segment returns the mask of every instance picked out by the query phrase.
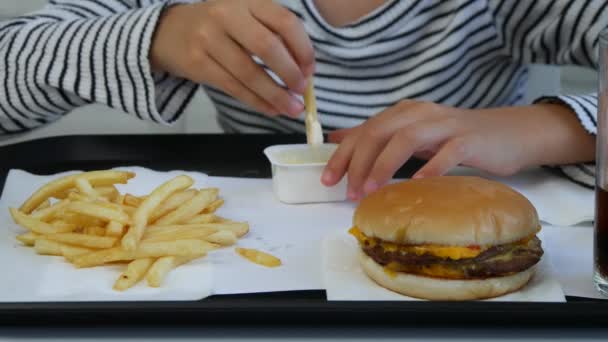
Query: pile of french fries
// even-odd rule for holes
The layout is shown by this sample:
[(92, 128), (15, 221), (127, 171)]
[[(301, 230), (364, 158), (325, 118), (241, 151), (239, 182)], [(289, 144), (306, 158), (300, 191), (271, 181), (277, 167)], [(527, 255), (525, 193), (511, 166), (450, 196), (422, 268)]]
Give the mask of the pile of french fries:
[(217, 216), (214, 212), (224, 204), (217, 188), (192, 189), (194, 181), (190, 177), (183, 175), (174, 178), (159, 186), (145, 197), (119, 193), (116, 184), (125, 184), (136, 174), (125, 171), (106, 170), (86, 172), (60, 178), (45, 185), (39, 189), (17, 209), (9, 208), (15, 222), (28, 231), (16, 237), (24, 244), (33, 247), (38, 254), (61, 256), (78, 268), (99, 266), (111, 263), (128, 263), (125, 270), (117, 279), (113, 288), (120, 291), (126, 290), (145, 278), (150, 287), (159, 287), (172, 269), (206, 255), (209, 251), (234, 244), (250, 230), (247, 222), (236, 222)]

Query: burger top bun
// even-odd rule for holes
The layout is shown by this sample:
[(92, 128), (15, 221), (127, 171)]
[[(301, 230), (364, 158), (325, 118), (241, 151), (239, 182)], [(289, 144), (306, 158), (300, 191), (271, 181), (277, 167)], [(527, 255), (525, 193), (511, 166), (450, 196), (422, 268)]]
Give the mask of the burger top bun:
[(537, 233), (540, 228), (537, 212), (531, 203), (522, 195), (504, 184), (477, 177), (463, 176), (442, 176), (404, 181), (386, 186), (373, 193), (361, 201), (354, 214), (353, 223), (367, 236), (399, 244), (432, 244), (456, 246), (483, 245), (495, 245), (513, 242)]

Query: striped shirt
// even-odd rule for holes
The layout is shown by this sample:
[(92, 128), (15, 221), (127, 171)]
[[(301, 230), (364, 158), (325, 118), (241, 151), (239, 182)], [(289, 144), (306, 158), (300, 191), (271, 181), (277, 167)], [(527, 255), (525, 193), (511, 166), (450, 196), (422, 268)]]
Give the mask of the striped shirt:
[[(327, 130), (353, 126), (404, 99), (424, 100), (462, 108), (481, 108), (521, 105), (526, 87), (529, 64), (573, 64), (597, 68), (598, 34), (608, 23), (608, 0), (387, 0), (384, 5), (349, 25), (335, 27), (326, 22), (315, 6), (314, 0), (280, 0), (283, 4), (302, 20), (315, 48), (316, 62), (315, 86), (320, 120)], [(26, 131), (54, 121), (75, 108), (90, 103), (102, 103), (145, 120), (168, 124), (179, 118), (199, 87), (190, 81), (151, 70), (148, 58), (151, 39), (161, 11), (169, 4), (189, 0), (51, 0), (48, 5), (39, 11), (0, 23), (0, 134), (12, 134)], [(303, 120), (285, 117), (269, 118), (214, 88), (203, 85), (218, 110), (218, 122), (226, 132), (271, 133), (305, 132)], [(597, 94), (583, 96), (565, 95), (541, 98), (536, 101), (560, 103), (572, 109), (585, 129), (593, 135), (596, 131)], [(581, 184), (592, 185), (595, 179), (593, 164), (558, 166), (560, 172)]]

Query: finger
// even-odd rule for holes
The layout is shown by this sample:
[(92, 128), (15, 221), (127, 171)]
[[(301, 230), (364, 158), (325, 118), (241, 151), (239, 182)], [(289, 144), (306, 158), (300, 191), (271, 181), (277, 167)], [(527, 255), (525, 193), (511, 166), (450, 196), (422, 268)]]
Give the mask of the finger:
[(251, 10), (254, 17), (268, 27), (284, 41), (299, 67), (305, 78), (310, 77), (314, 72), (315, 59), (313, 45), (307, 33), (301, 20), (287, 9), (272, 2), (265, 2), (257, 6), (252, 6)]
[(357, 142), (357, 138), (356, 134), (351, 134), (342, 141), (328, 162), (324, 170), (321, 181), (325, 186), (332, 186), (336, 184), (344, 177)]
[(228, 33), (235, 41), (252, 54), (262, 59), (265, 65), (269, 67), (284, 83), (289, 89), (303, 95), (307, 85), (307, 80), (280, 37), (251, 16), (247, 16), (238, 21), (231, 21), (227, 27)]
[(303, 103), (279, 85), (267, 74), (263, 68), (254, 62), (250, 55), (241, 48), (238, 44), (228, 37), (221, 39), (221, 44), (216, 44), (214, 49), (209, 50), (210, 55), (229, 72), (250, 90), (279, 110), (292, 116), (298, 116), (304, 109)]
[(468, 140), (463, 137), (452, 139), (442, 146), (435, 156), (428, 161), (412, 178), (420, 178), (438, 176), (444, 175), (445, 173), (465, 160), (469, 157), (470, 150)]
[(361, 126), (357, 126), (357, 127), (342, 129), (335, 130), (329, 133), (328, 138), (329, 142), (334, 143), (340, 143), (347, 136), (352, 133)]
[[(354, 199), (357, 200), (363, 196), (363, 184), (372, 168), (377, 157), (386, 145), (392, 136), (392, 133), (386, 133), (382, 132), (370, 134), (370, 133), (383, 128), (367, 128), (359, 137), (359, 141), (350, 161), (348, 168), (348, 192), (354, 194)], [(385, 131), (391, 128), (384, 126)]]
[(278, 110), (265, 100), (254, 93), (233, 76), (211, 57), (205, 58), (205, 66), (204, 70), (206, 83), (223, 91), (242, 102), (258, 111), (271, 116), (275, 116), (279, 114)]
[(376, 190), (381, 186), (387, 183), (401, 166), (417, 151), (439, 144), (450, 136), (453, 130), (452, 125), (445, 123), (445, 120), (434, 120), (413, 124), (397, 132), (377, 158), (364, 186), (365, 193), (370, 193)]

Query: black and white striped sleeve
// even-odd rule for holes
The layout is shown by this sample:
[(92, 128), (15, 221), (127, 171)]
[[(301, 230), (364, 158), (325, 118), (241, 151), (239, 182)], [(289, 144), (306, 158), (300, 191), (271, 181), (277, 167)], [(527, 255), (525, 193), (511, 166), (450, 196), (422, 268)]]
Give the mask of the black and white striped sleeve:
[(77, 107), (90, 103), (101, 103), (134, 115), (141, 119), (164, 123), (169, 123), (176, 120), (199, 86), (188, 81), (167, 75), (152, 72), (148, 57), (151, 42), (157, 21), (163, 9), (171, 2), (148, 0), (54, 0), (41, 10), (0, 24), (0, 135), (23, 132), (53, 121)]
[[(608, 0), (538, 0), (534, 1), (520, 0), (491, 0), (497, 26), (505, 48), (505, 53), (509, 54), (515, 61), (526, 64), (578, 65), (596, 69), (598, 65), (598, 48), (600, 32), (608, 26)], [(548, 96), (537, 99), (534, 103), (556, 103), (569, 107), (577, 116), (584, 129), (591, 134), (597, 134), (597, 94), (586, 95), (570, 95)], [(561, 166), (561, 171), (576, 182), (592, 187), (595, 182), (594, 169), (590, 164)]]

